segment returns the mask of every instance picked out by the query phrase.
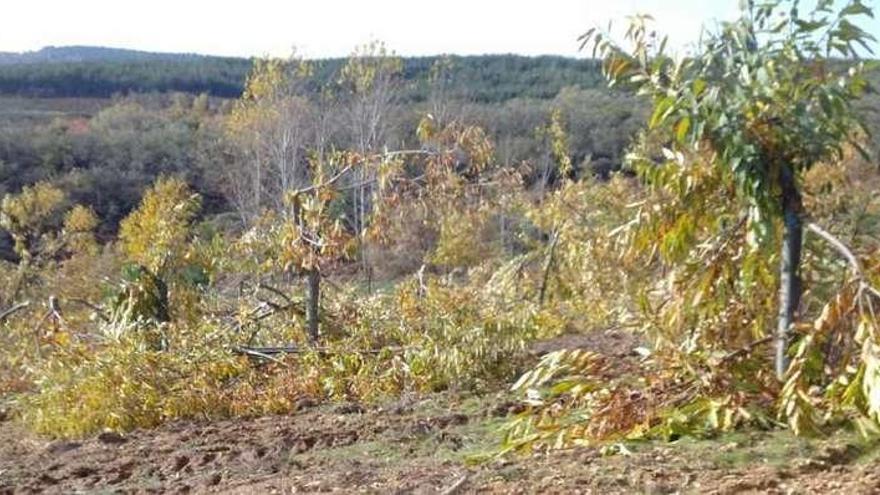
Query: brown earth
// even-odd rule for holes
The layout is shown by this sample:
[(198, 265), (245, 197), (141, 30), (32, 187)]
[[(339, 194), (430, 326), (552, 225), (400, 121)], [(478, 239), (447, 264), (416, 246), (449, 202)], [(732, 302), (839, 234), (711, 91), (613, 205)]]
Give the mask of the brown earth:
[[(588, 448), (499, 459), (487, 455), (497, 448), (498, 428), (517, 407), (502, 394), (483, 397), (461, 397), (447, 393), (419, 399), (414, 398), (367, 410), (356, 404), (314, 407), (304, 403), (302, 411), (288, 416), (178, 423), (122, 435), (107, 433), (79, 441), (51, 441), (31, 435), (13, 421), (0, 422), (0, 494), (37, 493), (478, 493), (880, 493), (880, 458), (874, 446), (846, 433), (819, 440), (798, 439), (783, 431), (739, 433), (709, 440), (682, 440), (672, 443), (633, 443), (617, 449), (615, 455), (603, 455), (603, 449)], [(566, 337), (545, 346), (542, 352), (561, 345), (600, 348), (602, 342)], [(627, 336), (601, 336), (619, 344), (631, 344)]]

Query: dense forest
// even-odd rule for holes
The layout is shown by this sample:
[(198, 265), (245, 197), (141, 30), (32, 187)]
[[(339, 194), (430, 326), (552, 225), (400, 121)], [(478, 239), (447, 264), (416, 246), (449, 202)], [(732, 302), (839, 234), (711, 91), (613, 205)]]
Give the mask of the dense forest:
[(647, 16), (632, 17), (624, 37), (593, 29), (580, 39), (596, 60), (509, 56), (401, 58), (379, 41), (357, 47), (346, 60), (268, 59), (241, 60), (77, 48), (1, 56), (0, 99), (0, 491), (199, 490), (408, 491), (568, 492), (587, 488), (621, 493), (810, 488), (876, 489), (880, 407), (880, 173), (877, 166), (878, 71), (858, 56), (876, 40), (857, 24), (874, 13), (859, 0), (820, 3), (803, 12), (796, 1), (744, 2), (739, 18), (711, 29), (689, 57), (672, 55)]
[[(247, 59), (176, 54), (166, 54), (87, 47), (46, 48), (44, 50), (16, 56), (0, 56), (0, 94), (26, 96), (75, 97), (109, 97), (123, 94), (176, 91), (236, 99), (242, 91), (253, 61)], [(483, 56), (449, 56), (450, 95), (478, 102), (498, 103), (514, 98), (552, 98), (564, 87), (595, 88), (603, 86), (603, 80), (596, 61), (551, 56), (529, 57), (510, 55), (487, 55)], [(400, 101), (417, 102), (427, 100), (430, 89), (426, 83), (439, 57), (409, 57), (402, 59)], [(343, 58), (314, 61), (314, 90), (334, 81), (345, 62)]]

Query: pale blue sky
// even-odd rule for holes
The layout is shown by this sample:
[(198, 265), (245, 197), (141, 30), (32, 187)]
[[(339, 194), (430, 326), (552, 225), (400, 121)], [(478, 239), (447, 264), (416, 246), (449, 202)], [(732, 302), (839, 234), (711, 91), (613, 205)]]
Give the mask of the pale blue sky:
[[(4, 0), (0, 15), (0, 51), (28, 51), (48, 45), (99, 45), (150, 50), (245, 56), (271, 54), (288, 55), (294, 46), (308, 57), (344, 56), (356, 45), (374, 39), (381, 39), (402, 55), (504, 53), (578, 55), (576, 37), (594, 24), (604, 25), (611, 19), (621, 23), (627, 14), (649, 12), (657, 19), (658, 30), (669, 34), (675, 46), (682, 46), (697, 39), (702, 24), (732, 17), (737, 12), (737, 0), (437, 0), (430, 2), (406, 0)], [(874, 25), (871, 30), (880, 34), (880, 26)]]

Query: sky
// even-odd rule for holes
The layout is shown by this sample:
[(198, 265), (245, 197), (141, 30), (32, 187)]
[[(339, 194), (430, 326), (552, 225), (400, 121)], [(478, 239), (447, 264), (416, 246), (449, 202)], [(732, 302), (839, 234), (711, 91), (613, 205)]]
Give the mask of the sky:
[(673, 46), (684, 47), (698, 39), (701, 26), (734, 17), (738, 0), (437, 0), (429, 2), (406, 0), (4, 0), (0, 15), (0, 51), (32, 51), (46, 46), (93, 45), (167, 52), (181, 52), (237, 56), (289, 56), (294, 48), (308, 58), (346, 56), (356, 46), (377, 38), (401, 55), (468, 54), (496, 53), (579, 55), (576, 37), (594, 25), (606, 26), (609, 20), (620, 24), (632, 13), (652, 13), (659, 31), (669, 34)]

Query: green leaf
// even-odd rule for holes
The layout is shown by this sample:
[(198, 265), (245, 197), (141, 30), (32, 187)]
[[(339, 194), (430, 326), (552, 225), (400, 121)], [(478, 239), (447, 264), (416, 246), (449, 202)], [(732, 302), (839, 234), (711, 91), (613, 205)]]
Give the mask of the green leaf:
[(692, 90), (695, 97), (700, 97), (706, 88), (707, 84), (705, 80), (701, 79), (695, 79), (692, 84)]
[(869, 17), (873, 18), (873, 11), (868, 7), (864, 5), (859, 1), (855, 1), (843, 9), (840, 14), (842, 16), (851, 16), (866, 15)]
[(800, 19), (793, 20), (797, 26), (799, 31), (806, 34), (810, 33), (823, 28), (827, 26), (828, 24), (827, 20), (824, 19), (816, 21), (811, 21)]
[(690, 128), (691, 120), (689, 116), (686, 116), (680, 119), (676, 125), (675, 131), (676, 135), (676, 139), (679, 144), (685, 144), (688, 132)]
[(659, 101), (655, 106), (654, 111), (649, 122), (649, 128), (655, 128), (667, 118), (675, 103), (675, 98), (671, 96), (667, 96)]

